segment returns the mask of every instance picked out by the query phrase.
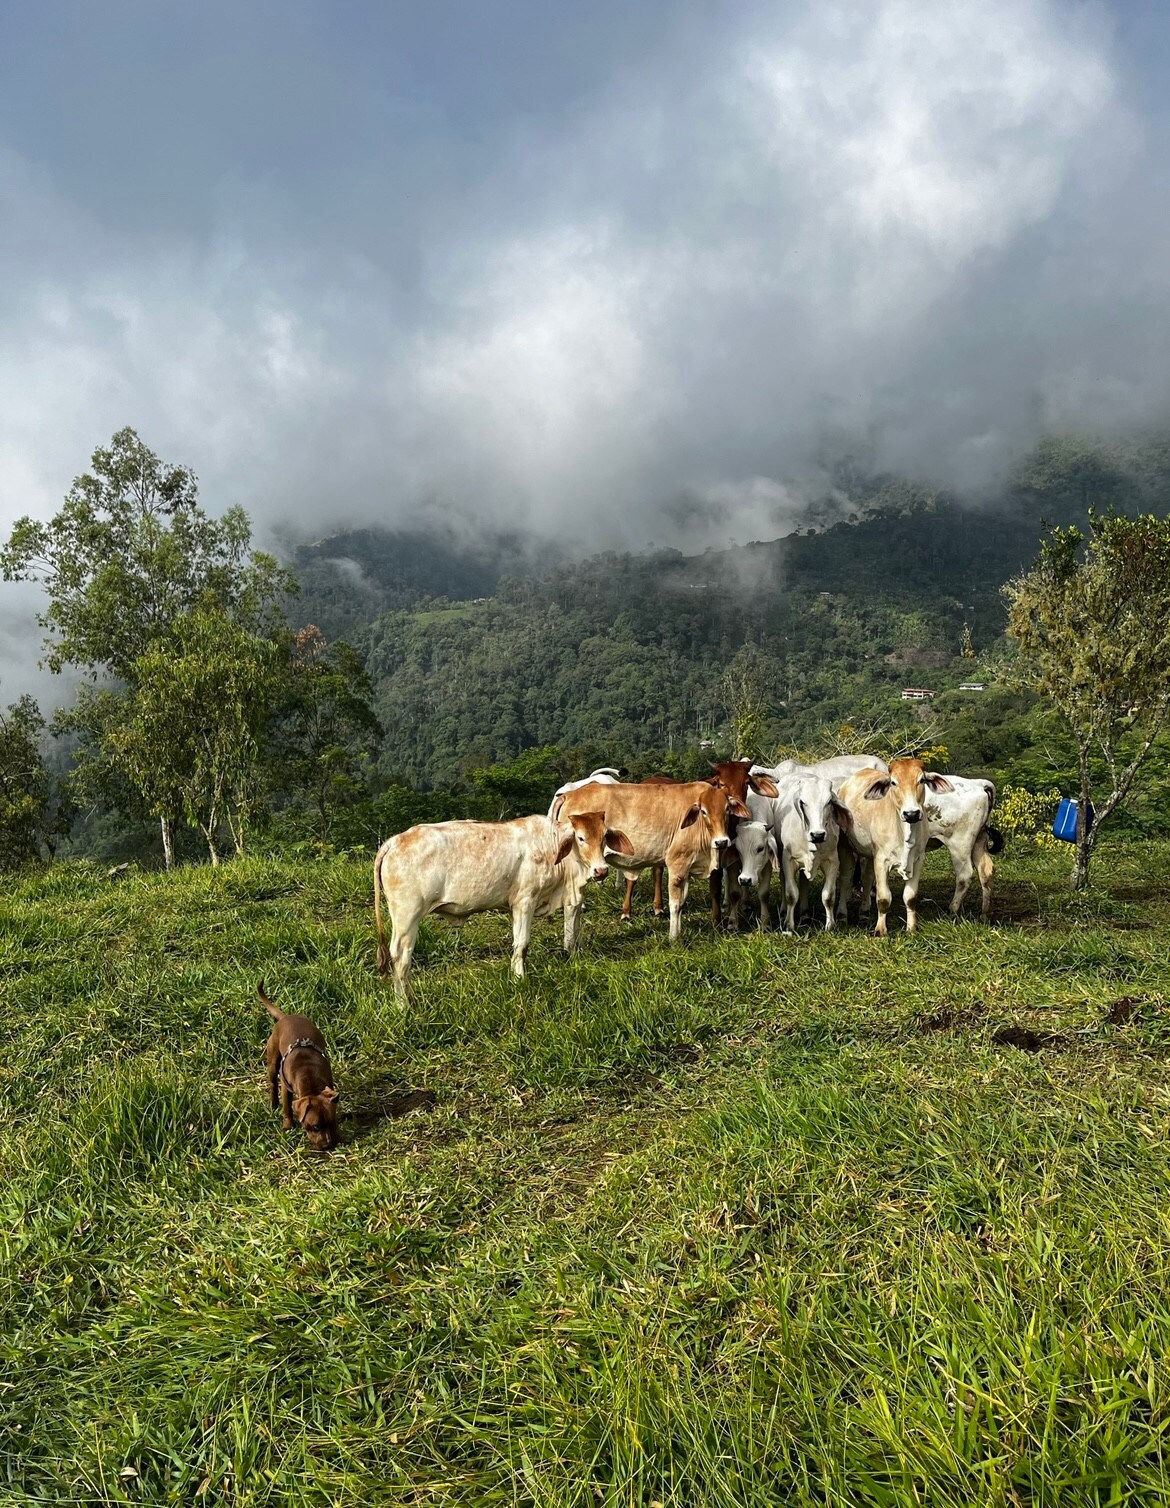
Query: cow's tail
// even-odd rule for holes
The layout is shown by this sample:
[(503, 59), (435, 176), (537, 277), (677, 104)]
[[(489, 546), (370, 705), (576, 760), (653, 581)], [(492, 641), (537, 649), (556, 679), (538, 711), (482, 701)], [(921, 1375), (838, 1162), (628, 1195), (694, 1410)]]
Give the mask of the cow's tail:
[(387, 840), (379, 849), (374, 861), (374, 912), (377, 941), (377, 970), (380, 975), (385, 976), (388, 972), (390, 961), (390, 953), (382, 918), (382, 867), (389, 850), (391, 840)]
[(285, 1014), (266, 993), (264, 980), (262, 978), (257, 987), (257, 994), (264, 1008), (273, 1018), (278, 1020), (283, 1019)]
[(996, 794), (994, 785), (987, 781), (984, 785), (987, 801), (987, 818), (982, 830), (988, 853), (994, 856), (1002, 851), (1005, 845), (1005, 839), (1003, 833), (997, 828), (991, 825), (989, 820), (995, 804)]

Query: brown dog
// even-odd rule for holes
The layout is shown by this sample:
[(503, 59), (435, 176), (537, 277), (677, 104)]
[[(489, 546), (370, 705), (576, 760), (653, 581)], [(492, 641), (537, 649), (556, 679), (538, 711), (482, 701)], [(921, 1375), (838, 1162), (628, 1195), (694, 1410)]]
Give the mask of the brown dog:
[(336, 1106), (338, 1097), (323, 1036), (309, 1017), (284, 1012), (269, 998), (261, 981), (257, 988), (259, 1000), (276, 1022), (265, 1047), (272, 1108), (278, 1106), (278, 1081), (282, 1105), (282, 1127), (292, 1130), (294, 1111), (313, 1148), (331, 1150), (338, 1142)]

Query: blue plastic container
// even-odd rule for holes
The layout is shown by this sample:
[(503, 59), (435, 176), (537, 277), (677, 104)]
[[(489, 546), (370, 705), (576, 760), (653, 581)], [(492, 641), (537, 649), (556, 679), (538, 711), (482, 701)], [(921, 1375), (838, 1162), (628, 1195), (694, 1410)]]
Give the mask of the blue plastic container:
[[(1052, 829), (1054, 837), (1064, 841), (1075, 842), (1077, 838), (1077, 822), (1078, 804), (1076, 800), (1071, 798), (1062, 798), (1059, 802)], [(1086, 810), (1087, 828), (1091, 829), (1094, 815), (1093, 808), (1090, 802)]]

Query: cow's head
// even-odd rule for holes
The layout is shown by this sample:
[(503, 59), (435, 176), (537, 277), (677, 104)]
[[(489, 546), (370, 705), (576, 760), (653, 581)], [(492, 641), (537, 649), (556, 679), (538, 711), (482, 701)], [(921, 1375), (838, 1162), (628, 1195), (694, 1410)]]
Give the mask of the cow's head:
[[(750, 812), (742, 800), (732, 797), (723, 787), (711, 785), (706, 795), (692, 805), (683, 817), (679, 827), (686, 828), (701, 820), (705, 822), (712, 847), (716, 854), (727, 848), (730, 841), (728, 828), (731, 817), (750, 821)], [(716, 859), (713, 869), (719, 865)]]
[(779, 854), (775, 840), (766, 824), (761, 822), (739, 820), (736, 825), (734, 841), (735, 856), (738, 861), (738, 881), (741, 886), (754, 887), (760, 883), (763, 872), (771, 865), (779, 867)]
[(824, 776), (805, 776), (792, 786), (790, 797), (791, 809), (803, 828), (810, 852), (815, 852), (826, 842), (835, 843), (839, 830), (848, 830), (849, 816), (847, 809), (836, 801), (829, 781)]
[(749, 790), (769, 798), (775, 798), (780, 793), (772, 777), (761, 771), (752, 774), (752, 762), (747, 760), (716, 762), (711, 765), (713, 773), (708, 779), (710, 784), (727, 791), (731, 797), (742, 804), (746, 804)]
[(888, 774), (874, 778), (865, 791), (865, 800), (880, 800), (889, 795), (896, 803), (903, 821), (911, 826), (921, 821), (926, 791), (944, 792), (954, 790), (945, 776), (932, 772), (926, 772), (920, 760), (913, 758), (899, 758), (891, 761)]
[(607, 852), (632, 856), (635, 850), (624, 833), (606, 827), (604, 814), (600, 811), (571, 815), (568, 820), (570, 831), (562, 833), (556, 859), (558, 865), (575, 852), (579, 863), (591, 871), (591, 877), (602, 881), (608, 876)]

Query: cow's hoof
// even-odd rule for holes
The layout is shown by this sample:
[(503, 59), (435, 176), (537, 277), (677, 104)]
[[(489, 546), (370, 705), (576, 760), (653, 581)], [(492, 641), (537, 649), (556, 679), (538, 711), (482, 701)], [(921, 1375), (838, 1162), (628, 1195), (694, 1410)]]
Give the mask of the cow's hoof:
[(620, 917), (620, 922), (627, 924), (632, 924), (632, 916), (623, 913)]

